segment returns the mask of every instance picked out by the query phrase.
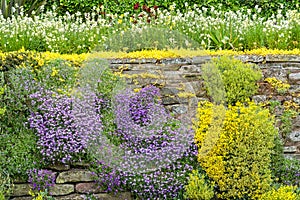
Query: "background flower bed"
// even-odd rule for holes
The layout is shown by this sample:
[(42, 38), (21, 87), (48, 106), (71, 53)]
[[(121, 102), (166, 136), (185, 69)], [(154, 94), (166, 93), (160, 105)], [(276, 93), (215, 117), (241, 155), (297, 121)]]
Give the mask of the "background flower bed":
[[(1, 27), (0, 32), (0, 51), (7, 51), (19, 50), (23, 47), (28, 50), (60, 52), (61, 53), (79, 53), (90, 52), (96, 49), (100, 50), (129, 51), (133, 51), (148, 48), (166, 49), (188, 47), (186, 48), (247, 50), (265, 47), (265, 48), (290, 49), (299, 48), (299, 11), (296, 6), (290, 10), (283, 11), (280, 7), (269, 16), (264, 15), (260, 15), (261, 7), (251, 7), (252, 10), (223, 11), (215, 7), (208, 7), (194, 6), (186, 7), (186, 11), (178, 10), (174, 5), (167, 9), (163, 7), (147, 7), (143, 9), (142, 3), (139, 9), (132, 12), (117, 13), (107, 13), (103, 15), (96, 10), (86, 13), (77, 13), (73, 14), (59, 15), (54, 11), (48, 10), (47, 12), (29, 17), (22, 12), (18, 15), (11, 18), (6, 18), (1, 17), (0, 22)], [(159, 32), (161, 37), (150, 33), (154, 31)], [(114, 43), (116, 38), (118, 38), (118, 43)]]

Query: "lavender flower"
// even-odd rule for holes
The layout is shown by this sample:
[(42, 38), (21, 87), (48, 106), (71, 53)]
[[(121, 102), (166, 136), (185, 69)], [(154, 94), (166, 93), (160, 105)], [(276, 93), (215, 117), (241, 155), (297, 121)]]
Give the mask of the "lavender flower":
[(96, 112), (96, 104), (97, 98), (93, 93), (77, 98), (41, 90), (41, 91), (30, 96), (33, 98), (32, 104), (39, 104), (37, 111), (32, 113), (29, 119), (30, 127), (36, 129), (38, 137), (39, 137), (37, 145), (45, 161), (52, 163), (59, 162), (65, 163), (76, 160), (76, 155), (80, 153), (85, 153), (89, 142), (95, 138), (97, 134), (100, 134), (101, 130), (101, 123), (99, 115)]
[[(116, 161), (114, 162), (102, 155), (100, 161), (111, 168), (116, 170), (122, 175), (122, 179), (118, 179), (117, 183), (121, 182), (131, 189), (132, 192), (142, 199), (162, 199), (178, 197), (183, 188), (186, 183), (189, 172), (193, 169), (194, 164), (197, 163), (196, 158), (197, 151), (196, 147), (193, 143), (193, 135), (192, 131), (183, 126), (177, 121), (171, 117), (159, 100), (159, 89), (153, 86), (144, 87), (139, 93), (134, 93), (130, 90), (125, 90), (116, 95), (113, 102), (113, 106), (115, 117), (116, 132), (110, 132), (115, 137), (119, 137), (121, 141), (118, 154), (114, 151), (113, 146), (102, 142), (99, 146), (99, 152), (103, 152), (111, 158), (113, 157)], [(101, 175), (105, 177), (104, 182), (111, 179)], [(114, 182), (117, 180), (110, 180)]]
[(32, 169), (28, 171), (28, 181), (30, 184), (33, 190), (41, 191), (45, 191), (49, 189), (50, 187), (54, 186), (56, 178), (56, 174), (53, 172), (49, 170)]

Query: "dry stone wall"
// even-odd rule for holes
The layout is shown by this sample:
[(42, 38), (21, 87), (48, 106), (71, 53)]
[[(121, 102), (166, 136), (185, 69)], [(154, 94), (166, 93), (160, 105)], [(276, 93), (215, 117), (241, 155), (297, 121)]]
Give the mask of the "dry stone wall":
[[(133, 88), (138, 88), (143, 87), (149, 84), (153, 84), (161, 88), (162, 99), (164, 104), (171, 112), (175, 113), (176, 117), (190, 124), (194, 118), (198, 102), (201, 100), (209, 100), (205, 89), (203, 80), (201, 76), (201, 69), (204, 64), (213, 58), (210, 56), (198, 56), (200, 57), (187, 58), (165, 59), (160, 60), (152, 59), (111, 59), (110, 64), (111, 68), (126, 78), (128, 84)], [(292, 55), (240, 55), (234, 57), (246, 63), (255, 63), (262, 71), (264, 76), (260, 83), (260, 90), (252, 99), (258, 102), (263, 102), (267, 100), (276, 100), (281, 102), (288, 101), (292, 101), (300, 106), (300, 56)], [(292, 130), (287, 136), (285, 140), (285, 146), (284, 151), (287, 156), (292, 156), (300, 159), (300, 117), (299, 114), (292, 120)], [(289, 91), (281, 95), (273, 92), (268, 88), (264, 88), (266, 83), (262, 80), (269, 77), (274, 77), (282, 81), (287, 82), (290, 86)], [(277, 118), (282, 113), (279, 112)]]
[[(160, 60), (154, 59), (113, 59), (109, 60), (110, 66), (115, 72), (126, 78), (127, 83), (133, 88), (140, 88), (152, 84), (160, 88), (164, 105), (179, 119), (190, 125), (195, 115), (198, 102), (201, 100), (208, 100), (201, 74), (201, 69), (204, 64), (211, 60), (212, 56), (201, 56), (199, 57), (187, 58), (165, 59)], [(257, 64), (263, 72), (264, 78), (271, 77), (275, 77), (280, 80), (288, 82), (291, 86), (288, 93), (282, 95), (274, 94), (268, 90), (264, 90), (264, 83), (261, 82), (260, 92), (251, 98), (259, 102), (271, 99), (281, 101), (292, 100), (300, 106), (300, 56), (288, 55), (269, 55), (265, 56), (251, 55), (235, 56), (243, 62), (253, 63)], [(70, 165), (66, 166), (49, 166), (49, 169), (53, 171), (57, 175), (56, 184), (49, 192), (57, 199), (63, 200), (72, 199), (86, 199), (87, 195), (93, 193), (96, 198), (101, 199), (131, 199), (130, 193), (123, 193), (117, 196), (106, 194), (101, 191), (95, 186), (90, 173), (85, 165)], [(293, 120), (292, 130), (287, 137), (284, 150), (286, 155), (295, 157), (300, 159), (300, 116), (298, 115)], [(30, 186), (26, 183), (21, 183), (15, 182), (14, 189), (13, 199), (18, 200), (23, 200), (32, 199), (28, 194)]]

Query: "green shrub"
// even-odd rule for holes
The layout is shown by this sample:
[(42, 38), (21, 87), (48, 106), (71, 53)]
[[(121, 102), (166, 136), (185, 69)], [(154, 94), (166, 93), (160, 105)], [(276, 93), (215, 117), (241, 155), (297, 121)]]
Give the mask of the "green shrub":
[(8, 175), (5, 171), (1, 171), (0, 174), (0, 200), (6, 200), (4, 199), (10, 195), (12, 191), (12, 187), (13, 185), (11, 180), (9, 174)]
[[(26, 179), (27, 175), (27, 170), (34, 168), (39, 162), (39, 156), (36, 144), (37, 139), (33, 131), (28, 126), (26, 122), (29, 115), (30, 106), (29, 95), (35, 88), (30, 75), (30, 70), (20, 68), (5, 72), (0, 72), (0, 87), (6, 86), (0, 102), (0, 108), (6, 107), (5, 114), (1, 116), (0, 137), (0, 171), (5, 171), (13, 178), (17, 178)], [(6, 74), (6, 82), (4, 79), (4, 73)]]
[(205, 200), (209, 200), (213, 198), (214, 196), (214, 185), (210, 183), (206, 180), (204, 175), (199, 173), (199, 171), (195, 170), (193, 170), (189, 178), (188, 185), (185, 186), (185, 197), (186, 199)]
[[(218, 197), (227, 199), (238, 198), (257, 198), (262, 194), (268, 191), (272, 182), (271, 175), (271, 171), (269, 167), (271, 163), (271, 155), (274, 144), (274, 138), (278, 133), (274, 126), (274, 120), (267, 109), (263, 109), (251, 102), (246, 105), (238, 103), (234, 106), (230, 106), (225, 112), (224, 118), (219, 126), (219, 119), (223, 117), (224, 108), (215, 105), (209, 102), (204, 102), (199, 105), (197, 117), (198, 120), (195, 125), (195, 140), (198, 146), (198, 160), (201, 166), (206, 172), (208, 177), (215, 181), (218, 189)], [(219, 136), (215, 138), (210, 138), (213, 136)], [(215, 134), (218, 130), (218, 135)]]
[[(214, 71), (208, 72), (209, 68), (216, 67), (221, 75), (221, 80), (224, 86), (226, 94), (226, 102), (229, 104), (234, 104), (237, 102), (244, 102), (257, 92), (258, 86), (256, 82), (261, 79), (262, 75), (261, 71), (260, 71), (252, 65), (248, 64), (245, 64), (241, 61), (229, 57), (223, 56), (218, 58), (213, 58), (211, 62), (205, 64), (203, 71), (205, 76), (203, 77), (208, 90), (208, 94), (212, 94), (214, 92), (213, 88), (209, 87), (212, 79), (219, 78), (220, 75), (216, 74), (217, 72)], [(220, 87), (221, 82), (216, 86)]]

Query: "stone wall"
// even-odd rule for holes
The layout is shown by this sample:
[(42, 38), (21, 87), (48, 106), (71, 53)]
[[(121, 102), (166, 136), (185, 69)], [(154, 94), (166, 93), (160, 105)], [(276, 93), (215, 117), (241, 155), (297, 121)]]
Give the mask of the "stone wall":
[[(153, 84), (161, 88), (162, 99), (165, 106), (174, 113), (176, 117), (191, 125), (192, 119), (194, 118), (197, 105), (200, 100), (208, 99), (201, 76), (201, 68), (203, 64), (211, 60), (211, 56), (202, 56), (200, 57), (188, 58), (166, 59), (159, 60), (153, 59), (113, 59), (109, 60), (110, 65), (113, 70), (126, 78), (128, 84), (133, 88), (139, 88), (149, 84)], [(288, 82), (291, 86), (288, 93), (283, 95), (273, 94), (263, 89), (264, 83), (261, 83), (260, 92), (252, 98), (257, 101), (262, 101), (270, 99), (282, 101), (287, 100), (292, 100), (300, 105), (300, 56), (295, 56), (269, 55), (265, 56), (247, 55), (235, 56), (244, 62), (255, 63), (260, 67), (265, 77), (275, 77), (280, 80)], [(91, 173), (87, 170), (85, 165), (74, 165), (70, 166), (51, 166), (48, 168), (57, 174), (56, 186), (49, 191), (57, 199), (63, 200), (70, 199), (85, 199), (86, 195), (93, 192), (98, 199), (131, 199), (130, 193), (123, 193), (119, 196), (108, 195), (97, 189), (91, 177)], [(293, 121), (293, 130), (288, 136), (285, 145), (285, 154), (288, 156), (293, 156), (300, 159), (300, 116), (298, 115)], [(29, 186), (27, 183), (17, 183), (16, 181), (13, 199), (17, 200), (24, 199), (32, 199), (28, 196)]]
[[(187, 58), (165, 59), (160, 60), (154, 59), (113, 59), (109, 60), (111, 68), (116, 72), (119, 72), (122, 76), (126, 78), (128, 84), (133, 88), (139, 88), (149, 84), (153, 84), (161, 88), (162, 99), (165, 106), (174, 113), (176, 117), (190, 124), (195, 115), (198, 102), (209, 98), (206, 93), (203, 80), (201, 77), (201, 67), (207, 62), (211, 60), (212, 56), (198, 56), (200, 57)], [(262, 70), (264, 78), (270, 77), (274, 77), (291, 85), (288, 93), (281, 95), (272, 92), (264, 87), (266, 83), (262, 80), (260, 83), (260, 92), (251, 98), (258, 102), (269, 100), (277, 100), (281, 102), (291, 100), (300, 106), (300, 56), (290, 55), (268, 55), (264, 56), (258, 55), (240, 55), (234, 57), (246, 63), (254, 63)], [(300, 159), (300, 115), (293, 119), (292, 132), (288, 134), (285, 143), (285, 152), (286, 156), (292, 156)], [(278, 115), (282, 114), (279, 111)]]
[[(57, 165), (49, 166), (47, 170), (51, 170), (56, 176), (56, 184), (50, 188), (49, 193), (57, 200), (83, 200), (87, 199), (92, 193), (94, 198), (101, 200), (131, 200), (131, 194), (127, 192), (122, 193), (114, 195), (112, 194), (108, 194), (100, 190), (95, 183), (93, 179), (92, 174), (88, 169), (88, 164), (77, 163), (72, 165)], [(31, 200), (32, 198), (29, 194), (30, 186), (28, 183), (16, 181), (14, 184), (13, 193), (10, 199), (17, 200)]]

